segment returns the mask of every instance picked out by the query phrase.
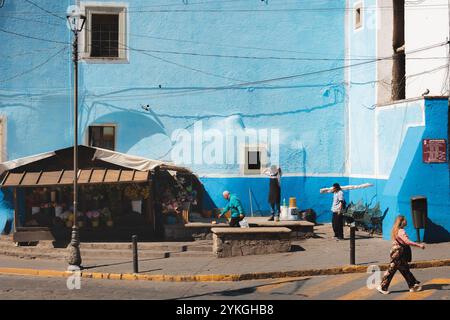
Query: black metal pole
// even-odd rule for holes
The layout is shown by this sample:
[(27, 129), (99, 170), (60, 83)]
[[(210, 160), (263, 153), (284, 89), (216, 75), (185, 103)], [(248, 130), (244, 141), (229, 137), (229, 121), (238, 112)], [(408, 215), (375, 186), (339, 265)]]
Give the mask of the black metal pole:
[(132, 238), (133, 259), (133, 272), (137, 274), (139, 272), (138, 269), (138, 254), (137, 239), (137, 235), (133, 235)]
[(73, 174), (73, 222), (71, 240), (69, 247), (69, 254), (67, 260), (70, 266), (80, 267), (82, 262), (79, 246), (79, 238), (77, 222), (77, 218), (78, 208), (77, 204), (78, 194), (78, 145), (78, 31), (74, 31), (74, 36), (72, 52), (74, 79), (74, 141), (73, 164), (74, 173)]
[(356, 227), (352, 225), (351, 227), (350, 225), (350, 263), (351, 265), (355, 265), (356, 264), (355, 253), (355, 233)]

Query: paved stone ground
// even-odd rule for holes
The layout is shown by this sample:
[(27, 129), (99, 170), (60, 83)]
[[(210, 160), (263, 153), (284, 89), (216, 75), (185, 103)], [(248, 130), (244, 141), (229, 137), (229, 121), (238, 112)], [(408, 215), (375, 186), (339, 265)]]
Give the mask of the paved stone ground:
[(275, 300), (379, 300), (429, 300), (450, 300), (450, 267), (413, 270), (414, 274), (423, 284), (424, 291), (417, 293), (409, 293), (407, 286), (400, 274), (396, 274), (391, 285), (391, 295), (381, 295), (375, 290), (368, 289), (366, 285), (368, 274), (356, 274), (295, 278), (277, 280), (239, 281), (241, 282), (187, 283), (135, 281), (125, 281), (81, 279), (81, 285), (79, 290), (68, 290), (65, 278), (48, 278), (16, 276), (0, 276), (0, 300), (16, 299), (23, 300), (83, 299), (87, 300), (102, 299), (123, 299), (127, 300), (149, 299), (166, 300), (164, 299), (196, 300), (265, 300), (269, 302)]
[[(298, 241), (294, 241), (294, 252), (285, 253), (227, 258), (218, 259), (212, 256), (183, 258), (176, 257), (161, 259), (142, 259), (139, 263), (139, 269), (140, 273), (159, 274), (229, 274), (282, 271), (313, 269), (336, 267), (349, 264), (349, 240), (338, 241), (332, 240), (331, 228), (329, 224), (316, 227), (317, 238)], [(372, 238), (366, 232), (357, 232), (356, 263), (365, 265), (388, 263), (391, 243), (376, 236)], [(132, 272), (132, 261), (126, 257), (121, 259), (96, 259), (84, 260), (83, 265), (88, 271), (97, 272), (127, 273)], [(9, 267), (66, 270), (66, 263), (60, 260), (26, 259), (19, 259), (0, 255), (0, 267)], [(413, 248), (413, 260), (450, 259), (450, 243), (441, 243), (439, 244), (429, 244), (425, 250)], [(348, 240), (348, 228), (346, 228), (346, 237)]]

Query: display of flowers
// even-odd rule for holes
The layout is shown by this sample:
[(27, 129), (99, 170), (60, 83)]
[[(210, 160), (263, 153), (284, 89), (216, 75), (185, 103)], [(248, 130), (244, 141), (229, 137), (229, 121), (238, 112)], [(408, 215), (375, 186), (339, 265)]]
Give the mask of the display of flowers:
[(90, 211), (86, 212), (85, 216), (89, 219), (92, 220), (99, 219), (101, 215), (99, 211), (95, 210)]
[(126, 187), (124, 191), (126, 197), (131, 200), (139, 200), (140, 198), (140, 188), (138, 185), (132, 184)]
[(131, 200), (136, 200), (147, 199), (150, 195), (150, 189), (148, 186), (142, 187), (136, 184), (130, 184), (125, 188), (124, 193), (127, 198)]

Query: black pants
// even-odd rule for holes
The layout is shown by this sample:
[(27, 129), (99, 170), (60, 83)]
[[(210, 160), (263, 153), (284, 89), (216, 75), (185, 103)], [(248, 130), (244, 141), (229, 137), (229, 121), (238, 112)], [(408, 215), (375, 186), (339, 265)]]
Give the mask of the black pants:
[(278, 202), (273, 202), (275, 203), (270, 203), (271, 209), (272, 209), (271, 211), (271, 215), (274, 216), (279, 216), (280, 214), (280, 203)]
[(400, 272), (405, 279), (407, 283), (409, 288), (413, 288), (415, 284), (419, 284), (420, 282), (416, 280), (413, 274), (411, 273), (409, 265), (407, 261), (407, 258), (404, 253), (405, 252), (401, 245), (397, 244), (394, 244), (390, 252), (391, 261), (388, 269), (385, 273), (381, 283), (381, 288), (384, 290), (388, 290), (390, 284), (397, 270)]
[(337, 212), (333, 212), (332, 223), (334, 234), (334, 236), (340, 239), (342, 239), (344, 238), (344, 234), (343, 229), (344, 223), (343, 214), (338, 214)]
[(239, 222), (243, 219), (239, 217), (232, 217), (229, 223), (229, 226), (232, 227), (240, 227), (240, 226)]

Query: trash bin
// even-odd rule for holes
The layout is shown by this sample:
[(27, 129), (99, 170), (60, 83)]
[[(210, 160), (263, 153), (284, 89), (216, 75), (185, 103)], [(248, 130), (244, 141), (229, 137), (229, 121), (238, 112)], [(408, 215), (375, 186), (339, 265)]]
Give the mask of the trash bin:
[(427, 215), (427, 198), (423, 196), (414, 196), (416, 197), (411, 197), (411, 209), (414, 228), (419, 229), (424, 229), (426, 225)]

